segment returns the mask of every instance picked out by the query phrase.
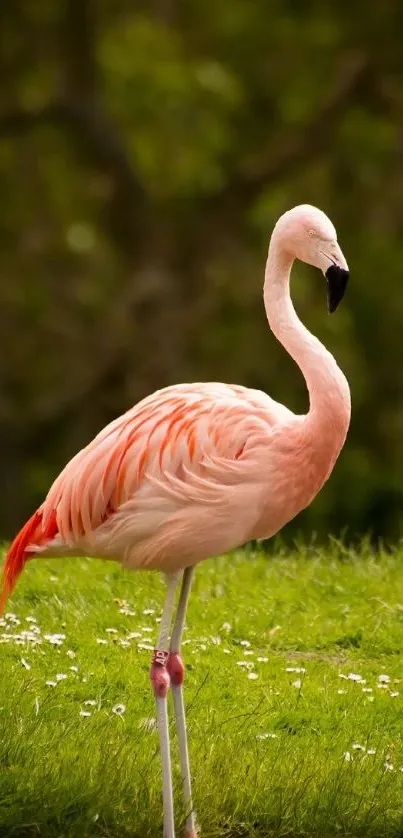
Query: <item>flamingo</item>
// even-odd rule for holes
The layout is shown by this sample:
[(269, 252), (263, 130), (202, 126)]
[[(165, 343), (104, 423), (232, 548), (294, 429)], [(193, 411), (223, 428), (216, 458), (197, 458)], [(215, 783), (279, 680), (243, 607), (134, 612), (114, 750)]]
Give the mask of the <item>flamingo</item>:
[[(175, 838), (167, 698), (172, 687), (186, 814), (185, 833), (188, 838), (196, 838), (197, 830), (193, 807), (183, 695), (184, 667), (180, 652), (186, 612), (195, 564), (236, 548), (249, 540), (269, 538), (311, 502), (329, 476), (344, 443), (350, 420), (350, 393), (347, 381), (330, 352), (300, 323), (292, 304), (289, 288), (291, 267), (296, 258), (321, 270), (327, 279), (329, 312), (334, 312), (344, 294), (349, 272), (332, 223), (320, 209), (301, 204), (282, 215), (274, 228), (269, 245), (264, 284), (264, 305), (271, 330), (302, 371), (309, 394), (309, 412), (299, 416), (261, 391), (220, 383), (179, 384), (156, 391), (109, 424), (67, 464), (50, 489), (43, 503), (21, 530), (8, 550), (3, 572), (0, 614), (27, 559), (43, 556), (86, 556), (117, 560), (128, 569), (162, 570), (167, 576), (167, 589), (157, 645), (152, 657), (150, 677), (155, 697), (162, 764), (164, 838)], [(181, 584), (176, 615), (173, 620), (176, 589)]]

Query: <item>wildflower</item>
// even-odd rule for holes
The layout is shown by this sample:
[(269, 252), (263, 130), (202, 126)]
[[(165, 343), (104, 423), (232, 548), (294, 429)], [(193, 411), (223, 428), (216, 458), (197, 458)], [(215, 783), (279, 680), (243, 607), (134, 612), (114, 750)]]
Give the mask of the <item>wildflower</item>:
[(45, 682), (47, 686), (56, 687), (57, 685), (57, 681), (52, 680), (48, 680)]
[(70, 668), (71, 671), (75, 673), (78, 673), (78, 667), (74, 665), (73, 664)]
[(223, 653), (228, 654), (230, 654), (231, 653), (229, 649), (225, 648), (222, 649)]
[(228, 622), (224, 622), (221, 628), (223, 628), (221, 629), (227, 632), (230, 632), (232, 628), (231, 624)]
[(337, 692), (340, 695), (346, 694), (347, 691), (344, 689), (338, 689)]
[(96, 706), (97, 703), (96, 700), (88, 699), (90, 700), (86, 700), (82, 703), (86, 706)]
[(355, 750), (364, 751), (366, 750), (365, 747), (358, 743), (353, 743), (352, 745), (352, 749)]
[(258, 678), (258, 674), (254, 672), (249, 672), (248, 674), (248, 678), (251, 680), (257, 680)]
[(372, 693), (373, 691), (373, 689), (369, 687), (363, 687), (362, 690), (363, 693)]
[(72, 650), (70, 649), (66, 651), (67, 656), (71, 659), (74, 659), (76, 657), (76, 653)]
[(254, 650), (244, 649), (244, 655), (247, 656), (254, 655)]
[(68, 675), (65, 673), (57, 673), (55, 677), (56, 681), (59, 682), (63, 680), (67, 679)]
[(379, 683), (388, 684), (390, 681), (390, 676), (386, 674), (380, 674), (378, 677), (378, 679)]
[(302, 667), (298, 667), (290, 666), (285, 669), (286, 672), (299, 673), (306, 673), (306, 668)]
[(112, 708), (112, 712), (117, 715), (122, 717), (126, 710), (126, 705), (121, 703), (119, 704), (115, 704)]
[(251, 645), (251, 643), (247, 640), (241, 640), (240, 643), (241, 646), (246, 647), (250, 647)]
[(261, 657), (261, 656), (257, 658), (257, 661), (262, 663), (264, 662), (268, 662), (268, 657)]
[(256, 735), (256, 739), (260, 740), (264, 740), (269, 738), (273, 739), (278, 738), (276, 733), (267, 732), (266, 733), (258, 734)]
[(96, 638), (96, 643), (99, 645), (108, 645), (108, 641), (106, 639), (100, 638)]
[(88, 711), (80, 710), (80, 714), (79, 712), (80, 717), (91, 717), (91, 712)]
[(388, 761), (386, 761), (384, 765), (385, 770), (388, 771), (393, 771), (394, 769), (394, 768), (393, 764)]
[(365, 679), (362, 678), (362, 676), (356, 673), (349, 673), (347, 677), (349, 679), (348, 680), (359, 683), (366, 683)]
[(344, 756), (344, 760), (348, 762), (352, 760), (352, 757), (350, 752), (348, 751), (346, 751), (343, 756)]
[(298, 679), (293, 682), (292, 681), (292, 686), (298, 689), (301, 689), (302, 685), (302, 680), (300, 679)]
[(115, 628), (107, 628), (106, 627), (105, 632), (112, 634), (117, 634), (118, 632), (119, 631)]
[(142, 613), (146, 616), (148, 615), (152, 615), (155, 613), (155, 609), (149, 608), (145, 609), (144, 609)]
[(56, 634), (50, 634), (44, 635), (45, 640), (46, 640), (52, 645), (61, 646), (66, 637), (65, 634), (60, 634), (54, 633)]
[(369, 748), (371, 749), (367, 749), (367, 754), (370, 755), (375, 755), (376, 753), (376, 749), (374, 748)]
[(397, 691), (391, 691), (390, 693), (390, 697), (394, 698), (399, 696), (399, 692)]
[(25, 659), (26, 658), (21, 658), (21, 663), (26, 670), (30, 670), (31, 668), (31, 664), (28, 663)]

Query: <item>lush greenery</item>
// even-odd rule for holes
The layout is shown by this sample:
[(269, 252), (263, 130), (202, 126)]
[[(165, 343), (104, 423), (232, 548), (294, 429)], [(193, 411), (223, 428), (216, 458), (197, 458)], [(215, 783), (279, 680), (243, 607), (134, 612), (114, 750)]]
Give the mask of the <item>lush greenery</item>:
[(0, 5), (0, 176), (3, 190), (0, 211), (0, 321), (3, 344), (0, 365), (0, 456), (3, 491), (0, 512), (0, 534), (10, 537), (39, 501), (62, 464), (108, 420), (154, 388), (176, 381), (218, 378), (261, 387), (296, 410), (305, 411), (307, 402), (303, 379), (268, 332), (262, 307), (261, 286), (268, 236), (279, 213), (296, 203), (313, 202), (332, 215), (351, 268), (351, 283), (344, 305), (333, 319), (326, 316), (324, 282), (310, 270), (296, 269), (293, 290), (299, 314), (337, 356), (353, 387), (353, 420), (347, 446), (333, 479), (311, 510), (296, 521), (294, 530), (356, 534), (371, 531), (392, 540), (401, 531), (403, 439), (403, 379), (399, 365), (403, 351), (403, 186), (401, 146), (403, 57), (401, 47), (403, 8), (399, 3), (370, 4), (312, 0), (217, 0), (213, 4), (198, 0), (137, 2), (102, 0), (14, 0)]
[[(403, 828), (402, 672), (400, 658), (403, 623), (402, 553), (373, 555), (365, 546), (357, 555), (333, 544), (324, 553), (313, 549), (267, 555), (246, 551), (203, 564), (197, 571), (183, 650), (188, 666), (186, 697), (196, 804), (204, 838), (291, 836), (330, 838), (339, 835), (372, 838), (401, 836)], [(160, 768), (153, 699), (148, 680), (149, 661), (164, 592), (160, 575), (126, 574), (118, 567), (92, 561), (39, 561), (29, 563), (0, 628), (2, 675), (0, 690), (1, 761), (0, 788), (0, 836), (20, 838), (150, 838), (162, 833)], [(179, 775), (175, 757), (175, 792), (178, 824), (182, 818)]]

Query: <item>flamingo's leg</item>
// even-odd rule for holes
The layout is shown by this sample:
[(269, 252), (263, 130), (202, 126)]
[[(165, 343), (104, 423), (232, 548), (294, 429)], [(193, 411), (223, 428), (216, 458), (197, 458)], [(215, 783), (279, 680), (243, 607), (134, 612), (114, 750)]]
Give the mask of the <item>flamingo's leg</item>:
[(186, 815), (185, 833), (187, 838), (197, 838), (195, 816), (193, 809), (189, 760), (185, 712), (183, 694), (183, 685), (185, 669), (180, 653), (180, 649), (188, 601), (194, 572), (194, 568), (186, 568), (184, 572), (177, 612), (173, 628), (170, 646), (170, 653), (167, 666), (171, 682), (179, 746), (180, 764), (183, 786)]
[(169, 633), (173, 611), (176, 588), (181, 574), (177, 573), (171, 575), (168, 579), (168, 587), (161, 620), (159, 637), (157, 647), (154, 652), (150, 673), (150, 677), (156, 701), (156, 708), (161, 752), (163, 779), (164, 838), (175, 838), (173, 802), (172, 777), (168, 720), (167, 699), (170, 683), (170, 676), (168, 672), (167, 665), (169, 654)]

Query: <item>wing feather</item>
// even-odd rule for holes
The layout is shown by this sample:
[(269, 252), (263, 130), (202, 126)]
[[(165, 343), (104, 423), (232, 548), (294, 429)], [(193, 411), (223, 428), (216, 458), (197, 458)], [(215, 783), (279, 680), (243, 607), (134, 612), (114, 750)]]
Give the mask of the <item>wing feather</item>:
[(69, 546), (90, 535), (127, 503), (138, 502), (139, 513), (152, 503), (164, 498), (175, 508), (202, 500), (206, 504), (214, 504), (222, 495), (222, 487), (247, 478), (246, 464), (253, 446), (266, 439), (275, 424), (294, 415), (259, 391), (236, 386), (212, 383), (174, 386), (154, 393), (103, 429), (88, 446), (78, 453), (66, 466), (51, 488), (43, 506), (43, 524), (45, 529), (55, 512), (60, 538)]

